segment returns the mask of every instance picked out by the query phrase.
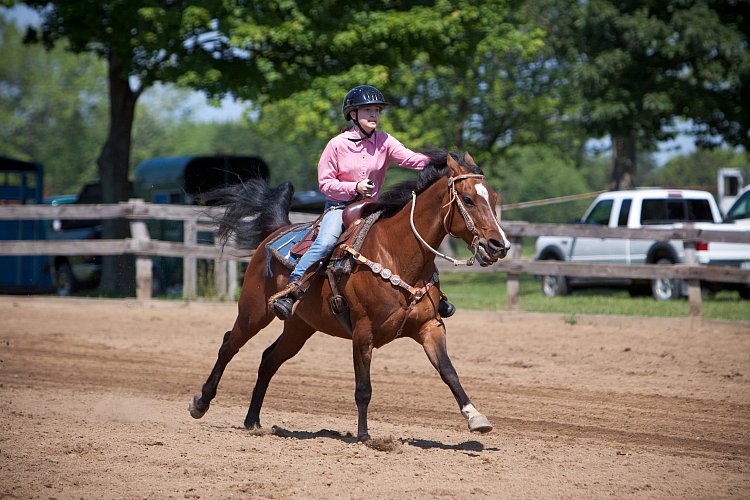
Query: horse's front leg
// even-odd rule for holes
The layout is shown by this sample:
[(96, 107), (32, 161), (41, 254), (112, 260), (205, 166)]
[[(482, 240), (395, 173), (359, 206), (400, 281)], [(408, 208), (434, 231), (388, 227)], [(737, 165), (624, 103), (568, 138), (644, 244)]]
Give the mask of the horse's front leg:
[(368, 431), (367, 416), (367, 412), (372, 393), (371, 378), (370, 374), (373, 345), (371, 329), (369, 325), (365, 327), (359, 325), (354, 328), (353, 337), (353, 357), (355, 376), (355, 399), (358, 411), (358, 432), (357, 437), (358, 441), (366, 441), (370, 439)]
[(470, 431), (485, 433), (492, 430), (492, 426), (487, 418), (476, 410), (462, 386), (456, 371), (447, 353), (445, 325), (440, 320), (432, 320), (422, 328), (419, 339), (432, 365), (436, 368), (444, 382), (448, 385), (456, 400), (462, 414), (468, 420), (468, 427)]

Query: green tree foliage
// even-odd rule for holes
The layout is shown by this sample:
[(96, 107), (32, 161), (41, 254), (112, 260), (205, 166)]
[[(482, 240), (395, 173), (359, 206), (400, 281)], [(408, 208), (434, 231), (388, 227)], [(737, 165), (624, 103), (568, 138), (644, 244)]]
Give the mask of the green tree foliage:
[(382, 88), (391, 104), (383, 118), (382, 128), (390, 132), (411, 148), (432, 147), (470, 151), (492, 176), (499, 177), (499, 159), (511, 145), (559, 141), (560, 130), (568, 126), (561, 118), (566, 104), (544, 66), (542, 31), (526, 22), (516, 2), (505, 0), (478, 2), (460, 0), (453, 2), (437, 2), (431, 9), (442, 16), (438, 25), (449, 42), (440, 53), (426, 46), (412, 59), (404, 59), (394, 65), (370, 56), (369, 47), (363, 47), (361, 61), (343, 73), (317, 78), (308, 87), (283, 100), (261, 104), (261, 126), (287, 138), (290, 142), (325, 143), (344, 123), (340, 113), (341, 100), (348, 89), (363, 82)]
[(571, 69), (571, 83), (575, 83), (583, 99), (580, 115), (589, 132), (596, 137), (611, 135), (613, 150), (612, 188), (630, 187), (636, 172), (638, 147), (653, 149), (655, 141), (674, 137), (676, 120), (690, 120), (695, 126), (691, 132), (708, 144), (723, 140), (731, 144), (748, 146), (750, 142), (750, 95), (750, 52), (748, 46), (750, 27), (750, 4), (741, 1), (711, 0), (666, 0), (657, 2), (650, 0), (614, 1), (608, 0), (543, 0), (534, 4), (539, 19), (548, 29), (550, 43), (555, 47), (559, 61)]
[(41, 163), (45, 166), (47, 194), (75, 193), (84, 182), (96, 177), (96, 157), (104, 137), (106, 109), (106, 95), (101, 89), (106, 87), (104, 64), (91, 55), (74, 55), (59, 47), (48, 53), (42, 47), (22, 45), (22, 35), (14, 25), (0, 17), (0, 90), (0, 155)]
[(487, 2), (461, 2), (461, 16), (451, 29), (457, 40), (439, 61), (421, 61), (402, 65), (394, 73), (393, 91), (398, 102), (405, 105), (393, 111), (393, 121), (417, 139), (424, 137), (430, 139), (429, 144), (471, 151), (492, 178), (501, 179), (504, 159), (512, 153), (512, 149), (532, 144), (540, 144), (565, 150), (565, 155), (574, 156), (583, 141), (576, 124), (564, 119), (570, 104), (558, 77), (558, 69), (548, 63), (551, 54), (544, 44), (544, 29), (529, 22), (522, 2), (498, 0)]

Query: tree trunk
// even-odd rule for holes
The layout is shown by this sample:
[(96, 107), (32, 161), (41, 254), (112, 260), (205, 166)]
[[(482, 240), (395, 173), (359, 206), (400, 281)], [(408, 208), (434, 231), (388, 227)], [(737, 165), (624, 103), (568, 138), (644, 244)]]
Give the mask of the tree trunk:
[[(131, 90), (127, 73), (117, 54), (110, 54), (108, 72), (110, 91), (110, 120), (108, 136), (97, 161), (102, 191), (102, 203), (117, 203), (128, 199), (132, 196), (129, 178), (131, 138), (136, 102), (141, 92)], [(100, 289), (105, 292), (132, 295), (135, 289), (134, 262), (132, 256), (104, 256)], [(128, 221), (123, 219), (111, 220), (103, 220), (103, 239), (121, 239), (129, 236)]]
[(633, 180), (635, 176), (637, 166), (636, 145), (636, 138), (633, 132), (628, 134), (617, 134), (612, 136), (612, 155), (613, 169), (611, 178), (610, 189), (615, 190), (623, 190), (633, 188)]

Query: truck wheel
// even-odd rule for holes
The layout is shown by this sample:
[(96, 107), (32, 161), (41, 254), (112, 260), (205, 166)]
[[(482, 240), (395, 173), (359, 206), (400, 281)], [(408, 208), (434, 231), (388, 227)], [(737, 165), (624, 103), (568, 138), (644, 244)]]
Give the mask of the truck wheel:
[[(659, 301), (674, 300), (680, 298), (681, 280), (677, 279), (658, 278), (651, 281), (651, 289), (653, 298)], [(654, 263), (657, 265), (672, 265), (673, 263), (669, 258), (661, 258)]]
[(61, 263), (56, 269), (56, 274), (55, 285), (57, 296), (69, 296), (76, 292), (78, 287), (77, 282), (71, 268), (70, 264), (66, 261)]
[(542, 292), (545, 296), (549, 297), (564, 296), (570, 294), (570, 289), (567, 277), (563, 276), (549, 275), (541, 276), (541, 282)]

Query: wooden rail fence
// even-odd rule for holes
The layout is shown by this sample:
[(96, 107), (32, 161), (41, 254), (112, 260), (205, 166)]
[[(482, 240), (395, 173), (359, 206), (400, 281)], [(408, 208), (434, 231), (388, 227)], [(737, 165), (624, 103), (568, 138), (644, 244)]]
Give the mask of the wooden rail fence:
[[(457, 267), (438, 261), (440, 272), (503, 272), (508, 274), (508, 307), (515, 310), (518, 306), (520, 274), (568, 276), (572, 277), (653, 279), (657, 277), (687, 280), (691, 316), (701, 316), (700, 281), (737, 283), (750, 285), (750, 270), (721, 266), (700, 266), (695, 256), (695, 242), (700, 241), (750, 244), (750, 233), (721, 230), (703, 230), (688, 226), (681, 229), (643, 229), (611, 228), (587, 225), (547, 224), (506, 221), (502, 225), (513, 245), (510, 256), (489, 267)], [(136, 296), (143, 300), (151, 298), (152, 278), (151, 257), (183, 257), (183, 297), (190, 299), (197, 295), (197, 259), (214, 259), (216, 288), (219, 295), (233, 298), (237, 289), (237, 262), (250, 260), (248, 254), (228, 245), (223, 251), (218, 245), (198, 244), (197, 239), (198, 231), (214, 231), (210, 208), (193, 206), (149, 204), (138, 199), (117, 204), (48, 206), (44, 205), (22, 205), (0, 206), (0, 220), (45, 220), (126, 218), (130, 221), (131, 237), (120, 240), (54, 240), (30, 241), (10, 240), (0, 241), (0, 255), (110, 255), (131, 254), (136, 256)], [(533, 261), (521, 258), (522, 237), (544, 236), (556, 236), (643, 239), (660, 241), (683, 240), (686, 263), (669, 266), (637, 265), (588, 264), (553, 261)], [(183, 221), (184, 242), (170, 242), (151, 239), (145, 221), (151, 219)], [(293, 212), (289, 215), (293, 223), (314, 220), (314, 215)]]

